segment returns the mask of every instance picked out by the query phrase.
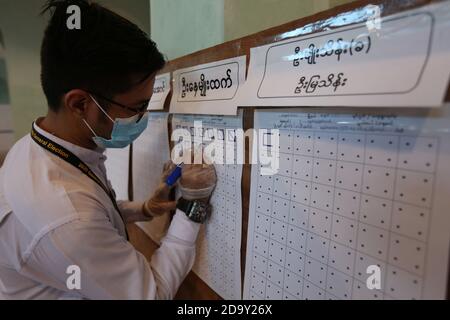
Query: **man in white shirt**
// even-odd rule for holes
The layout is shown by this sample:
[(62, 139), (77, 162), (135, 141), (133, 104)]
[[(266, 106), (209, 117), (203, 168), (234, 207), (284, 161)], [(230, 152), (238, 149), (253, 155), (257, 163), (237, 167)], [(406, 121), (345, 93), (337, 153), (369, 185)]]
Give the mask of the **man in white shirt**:
[[(145, 110), (152, 93), (155, 75), (164, 66), (165, 61), (153, 42), (131, 22), (96, 4), (81, 0), (66, 1), (48, 1), (45, 11), (51, 10), (52, 16), (44, 37), (41, 55), (43, 88), (49, 104), (49, 114), (33, 123), (31, 133), (16, 143), (7, 156), (0, 172), (0, 299), (171, 299), (192, 267), (195, 256), (195, 243), (200, 226), (204, 222), (208, 207), (207, 202), (215, 183), (215, 173), (212, 167), (185, 166), (182, 175), (182, 197), (167, 234), (149, 263), (127, 240), (126, 223), (151, 220), (154, 215), (166, 214), (178, 205), (168, 199), (170, 187), (163, 182), (173, 168), (164, 173), (159, 190), (145, 203), (125, 202), (116, 203), (105, 169), (104, 148), (128, 146), (144, 130), (147, 123)], [(66, 26), (67, 6), (77, 4), (81, 8), (82, 30), (69, 30)], [(73, 268), (80, 271), (80, 285), (75, 289), (67, 284)]]

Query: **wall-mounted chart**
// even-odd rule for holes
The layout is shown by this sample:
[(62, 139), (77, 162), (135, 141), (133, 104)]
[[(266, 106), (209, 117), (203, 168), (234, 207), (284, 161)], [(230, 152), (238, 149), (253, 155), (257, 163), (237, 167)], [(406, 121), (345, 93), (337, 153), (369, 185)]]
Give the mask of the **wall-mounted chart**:
[[(442, 110), (398, 113), (387, 111), (347, 113), (335, 110), (299, 109), (288, 111), (255, 111), (255, 128), (275, 130), (270, 133), (279, 135), (279, 149), (273, 151), (279, 155), (279, 172), (272, 176), (260, 175), (260, 165), (252, 166), (252, 178), (244, 298), (255, 299), (445, 299), (448, 266), (450, 217), (447, 212), (450, 204), (447, 192), (450, 186), (450, 141), (447, 131), (450, 107), (446, 105)], [(369, 266), (377, 266), (381, 272), (380, 289), (369, 289), (367, 283)]]
[[(133, 144), (133, 191), (134, 201), (146, 201), (153, 193), (159, 185), (165, 163), (170, 160), (168, 129), (168, 113), (157, 112), (149, 114), (148, 127), (144, 132)], [(161, 240), (166, 234), (170, 221), (169, 213), (162, 216), (154, 218), (152, 221), (138, 223), (139, 226), (150, 236), (152, 240), (159, 244)]]
[[(241, 185), (242, 171), (242, 164), (237, 164), (237, 148), (235, 131), (242, 128), (242, 115), (233, 117), (228, 116), (174, 115), (172, 122), (174, 130), (182, 128), (191, 132), (192, 141), (202, 142), (204, 137), (215, 138), (210, 135), (211, 129), (217, 129), (218, 136), (216, 138), (222, 141), (226, 139), (231, 146), (231, 150), (227, 148), (223, 153), (225, 159), (227, 152), (232, 151), (231, 158), (235, 164), (215, 164), (218, 180), (217, 186), (210, 201), (213, 209), (210, 218), (200, 231), (197, 246), (197, 260), (192, 270), (216, 292), (225, 299), (241, 299), (241, 244), (242, 210)], [(195, 131), (194, 121), (201, 121), (203, 127)]]

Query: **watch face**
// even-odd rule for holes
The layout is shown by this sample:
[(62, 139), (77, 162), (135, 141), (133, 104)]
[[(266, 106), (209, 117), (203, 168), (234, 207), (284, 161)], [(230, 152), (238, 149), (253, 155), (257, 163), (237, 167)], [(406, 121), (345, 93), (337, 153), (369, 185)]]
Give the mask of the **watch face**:
[(207, 216), (208, 210), (208, 206), (205, 204), (198, 202), (194, 202), (190, 213), (190, 218), (194, 221), (200, 223), (206, 222), (205, 221)]

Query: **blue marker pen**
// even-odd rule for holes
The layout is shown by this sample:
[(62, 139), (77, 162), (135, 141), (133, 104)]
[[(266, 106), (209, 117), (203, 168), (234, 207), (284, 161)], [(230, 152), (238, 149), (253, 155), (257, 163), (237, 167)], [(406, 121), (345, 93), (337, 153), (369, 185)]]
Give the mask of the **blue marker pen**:
[(184, 164), (185, 163), (182, 163), (176, 166), (176, 167), (166, 180), (166, 184), (170, 187), (172, 187), (178, 180), (181, 177), (182, 173), (182, 168)]

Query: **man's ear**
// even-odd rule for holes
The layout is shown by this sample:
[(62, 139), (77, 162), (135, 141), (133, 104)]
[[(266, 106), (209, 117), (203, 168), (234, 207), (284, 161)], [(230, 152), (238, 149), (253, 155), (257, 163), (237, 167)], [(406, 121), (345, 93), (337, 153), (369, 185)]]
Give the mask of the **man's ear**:
[(91, 100), (89, 95), (86, 91), (78, 89), (74, 89), (66, 93), (64, 97), (64, 103), (68, 111), (83, 120), (86, 116), (87, 110)]

